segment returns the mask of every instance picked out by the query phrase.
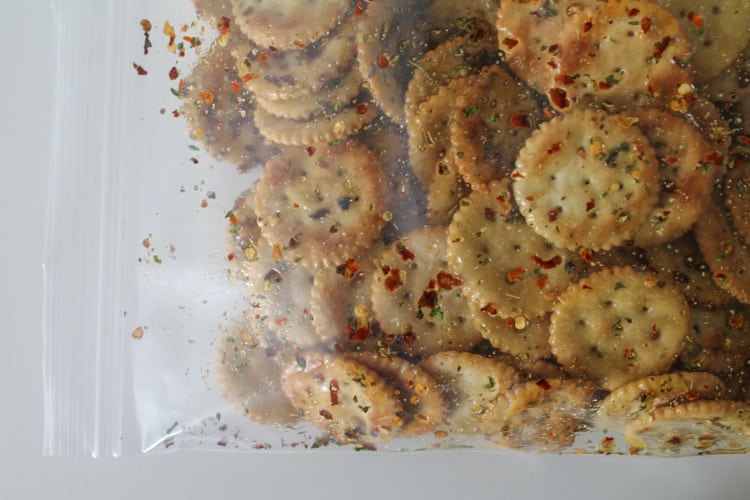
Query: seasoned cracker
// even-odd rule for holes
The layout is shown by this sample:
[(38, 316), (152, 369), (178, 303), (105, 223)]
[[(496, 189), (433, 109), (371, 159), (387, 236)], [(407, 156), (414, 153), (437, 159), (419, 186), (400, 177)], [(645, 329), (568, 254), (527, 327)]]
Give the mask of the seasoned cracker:
[(690, 315), (686, 300), (677, 288), (668, 284), (661, 287), (646, 273), (640, 273), (630, 268), (620, 267), (597, 272), (571, 285), (560, 297), (552, 317), (549, 341), (553, 352), (562, 366), (572, 374), (588, 378), (610, 389), (647, 375), (663, 372), (677, 359), (683, 347), (688, 332)]
[(394, 347), (410, 356), (427, 356), (445, 350), (470, 350), (481, 340), (481, 336), (473, 327), (463, 285), (463, 278), (449, 267), (446, 258), (446, 229), (442, 227), (427, 227), (404, 235), (387, 249), (379, 259), (379, 269), (375, 270), (372, 292), (372, 299), (375, 315), (386, 333), (398, 337)]
[(608, 2), (596, 2), (593, 6), (581, 8), (577, 14), (566, 21), (557, 41), (563, 49), (558, 59), (547, 94), (553, 106), (564, 110), (587, 97), (597, 101), (619, 106), (666, 103), (672, 100), (682, 85), (690, 85), (693, 79), (692, 48), (690, 41), (678, 22), (666, 11), (647, 0), (613, 0)]
[(277, 100), (267, 99), (259, 95), (255, 95), (258, 105), (268, 112), (276, 116), (292, 120), (308, 121), (321, 116), (331, 116), (346, 106), (361, 93), (362, 78), (360, 73), (355, 67), (336, 78), (328, 80), (325, 86), (316, 92), (293, 99)]
[(502, 362), (475, 354), (450, 351), (434, 354), (419, 365), (434, 377), (442, 387), (446, 406), (445, 424), (450, 431), (461, 434), (471, 434), (478, 433), (483, 414), (491, 410), (497, 398), (519, 380), (519, 375), (513, 367)]
[(692, 401), (699, 399), (717, 399), (723, 395), (725, 387), (723, 381), (715, 375), (705, 372), (696, 372), (679, 371), (665, 374), (647, 376), (625, 384), (613, 390), (601, 403), (598, 409), (598, 422), (600, 427), (606, 427), (610, 425), (621, 425), (624, 420), (643, 418), (657, 408), (668, 404), (673, 405), (679, 402)]
[(402, 404), (404, 410), (401, 415), (404, 422), (399, 432), (403, 436), (414, 436), (431, 430), (443, 422), (445, 411), (442, 390), (437, 381), (422, 368), (401, 358), (384, 356), (371, 352), (348, 353), (346, 356), (360, 363), (381, 375), (393, 388), (394, 392)]
[(724, 180), (724, 203), (729, 212), (733, 226), (746, 242), (750, 237), (750, 169), (744, 164), (729, 170)]
[(698, 2), (691, 0), (655, 0), (655, 3), (670, 13), (678, 20), (691, 43), (693, 53), (691, 63), (695, 70), (695, 74), (697, 82), (704, 82), (717, 75), (734, 61), (750, 40), (750, 32), (747, 28), (747, 20), (750, 16), (750, 4), (745, 0), (717, 0)]
[(482, 416), (481, 431), (500, 446), (513, 448), (546, 452), (560, 451), (573, 444), (576, 430), (589, 420), (590, 403), (594, 390), (594, 385), (587, 381), (579, 381), (555, 379), (539, 379), (518, 384), (510, 390), (499, 395), (491, 409)]
[(689, 455), (713, 453), (746, 453), (750, 447), (750, 405), (724, 400), (714, 401), (693, 401), (674, 406), (664, 406), (653, 411), (646, 422), (637, 420), (627, 424), (624, 430), (626, 439), (635, 450), (655, 455)]
[(232, 208), (225, 216), (228, 221), (227, 244), (227, 259), (230, 271), (233, 277), (245, 281), (249, 279), (248, 267), (252, 268), (254, 262), (260, 258), (258, 243), (262, 237), (260, 227), (257, 222), (257, 216), (255, 212), (255, 198), (257, 191), (257, 180), (237, 197)]
[(216, 43), (201, 57), (184, 80), (182, 92), (182, 113), (188, 126), (191, 137), (199, 142), (215, 159), (232, 163), (242, 172), (262, 165), (266, 159), (277, 153), (277, 148), (269, 144), (259, 132), (254, 122), (256, 102), (252, 94), (242, 87), (240, 78), (234, 67), (232, 52), (235, 42), (235, 33), (231, 32), (228, 44), (223, 47)]
[(303, 148), (288, 147), (278, 156), (267, 162), (259, 181), (256, 211), (263, 234), (289, 260), (313, 267), (340, 264), (350, 258), (357, 258), (379, 235), (384, 210), (382, 188), (378, 181), (380, 164), (361, 143), (353, 141), (330, 147), (323, 146)]
[(456, 24), (460, 25), (466, 20), (477, 19), (489, 22), (494, 24), (500, 2), (499, 0), (433, 0), (428, 7), (426, 15), (432, 25), (437, 29), (452, 29)]
[(323, 343), (331, 346), (337, 351), (363, 351), (363, 350), (388, 352), (388, 343), (378, 321), (375, 317), (371, 297), (374, 275), (377, 267), (375, 258), (380, 256), (383, 250), (383, 245), (379, 242), (357, 259), (352, 258), (338, 264), (319, 268), (315, 272), (314, 282), (311, 292), (310, 310), (315, 328)]
[(649, 142), (654, 148), (660, 166), (661, 188), (658, 202), (645, 223), (634, 237), (634, 245), (644, 247), (651, 247), (663, 244), (680, 236), (691, 228), (699, 216), (712, 191), (715, 171), (703, 161), (710, 149), (700, 132), (686, 121), (665, 111), (646, 107), (633, 110), (625, 115), (637, 120), (636, 126), (645, 134)]
[(515, 198), (526, 221), (539, 235), (556, 245), (574, 251), (583, 246), (592, 250), (607, 249), (630, 240), (644, 223), (658, 202), (659, 182), (658, 162), (653, 149), (641, 131), (628, 120), (592, 109), (576, 109), (542, 124), (529, 138), (518, 156), (513, 174)]
[(474, 325), (483, 337), (489, 341), (494, 348), (529, 362), (539, 361), (544, 358), (551, 357), (552, 353), (549, 344), (549, 336), (550, 320), (549, 315), (538, 317), (529, 317), (519, 314), (513, 317), (503, 318), (496, 314), (492, 314), (487, 306), (482, 307), (480, 302), (473, 302), (472, 305)]
[(281, 384), (284, 394), (307, 421), (338, 439), (360, 439), (366, 441), (386, 441), (401, 428), (403, 421), (399, 415), (403, 410), (403, 406), (391, 386), (378, 374), (361, 363), (349, 358), (318, 352), (306, 352), (299, 355), (297, 362), (289, 365), (282, 374)]
[(517, 154), (543, 117), (535, 98), (526, 86), (515, 81), (511, 75), (499, 66), (491, 66), (483, 69), (478, 77), (470, 79), (458, 97), (453, 120), (450, 125), (451, 141), (455, 150), (455, 163), (464, 180), (475, 189), (482, 189), (489, 181), (507, 177), (511, 174)]
[(732, 223), (730, 215), (720, 196), (714, 195), (694, 227), (696, 239), (705, 261), (711, 270), (714, 281), (720, 288), (726, 291), (743, 303), (750, 303), (750, 248)]
[[(482, 326), (483, 336), (507, 349), (505, 338), (509, 333), (502, 321), (493, 326), (494, 317), (526, 323), (551, 311), (558, 296), (581, 271), (582, 266), (573, 253), (553, 246), (526, 225), (514, 209), (509, 179), (490, 182), (487, 191), (475, 191), (463, 201), (448, 229), (448, 252), (450, 263), (465, 280), (466, 292), (471, 302), (474, 315)], [(539, 335), (533, 335), (532, 345), (538, 344)], [(535, 355), (544, 354), (543, 342), (541, 351), (535, 348)], [(513, 343), (518, 339), (506, 340)]]
[(695, 308), (691, 311), (691, 326), (686, 341), (686, 347), (679, 358), (688, 369), (695, 370), (703, 370), (724, 376), (742, 372), (747, 369), (750, 361), (750, 309), (746, 306), (739, 304), (734, 303), (709, 309)]
[(521, 356), (516, 356), (504, 353), (495, 353), (492, 357), (512, 366), (520, 373), (522, 381), (537, 380), (542, 378), (547, 379), (563, 379), (568, 378), (567, 373), (557, 364), (554, 361), (542, 359), (531, 359)]
[(680, 238), (660, 246), (648, 249), (645, 254), (652, 269), (656, 271), (658, 279), (678, 286), (692, 306), (712, 307), (727, 304), (731, 298), (729, 294), (717, 286), (713, 279), (711, 270), (705, 261), (692, 232), (689, 232)]
[(364, 92), (356, 98), (350, 101), (345, 107), (334, 110), (332, 114), (326, 114), (316, 115), (307, 120), (290, 120), (279, 117), (270, 113), (261, 107), (257, 108), (255, 114), (255, 122), (261, 134), (271, 141), (280, 144), (294, 146), (316, 145), (339, 141), (356, 133), (366, 125), (376, 119), (379, 114), (378, 107), (372, 104), (368, 94)]
[(416, 65), (413, 75), (408, 85), (405, 95), (406, 114), (437, 93), (440, 87), (447, 85), (450, 81), (478, 72), (481, 68), (498, 62), (497, 51), (497, 42), (494, 27), (484, 20), (471, 19), (464, 22), (468, 29), (466, 34), (459, 34), (442, 42), (434, 49), (424, 54)]
[(732, 102), (739, 102), (746, 101), (750, 94), (750, 43), (744, 49), (732, 63), (713, 78), (700, 87), (701, 93), (713, 101)]
[(367, 7), (359, 21), (356, 45), (360, 70), (367, 81), (370, 89), (383, 111), (397, 123), (404, 123), (404, 94), (414, 71), (414, 65), (430, 47), (425, 40), (430, 27), (422, 16), (420, 0), (406, 0), (399, 2), (368, 2)]
[(352, 19), (343, 23), (329, 36), (298, 50), (280, 50), (276, 47), (259, 45), (246, 41), (236, 49), (235, 54), (239, 74), (248, 90), (268, 100), (297, 99), (325, 89), (333, 89), (341, 76), (354, 67), (356, 56), (356, 21)]
[(268, 348), (253, 327), (251, 323), (234, 325), (220, 343), (216, 364), (216, 379), (222, 394), (236, 411), (249, 419), (273, 426), (287, 425), (293, 422), (296, 416), (296, 411), (290, 404), (281, 391), (281, 367), (284, 362), (284, 356), (272, 349)]
[(237, 23), (248, 38), (262, 45), (276, 47), (280, 49), (299, 49), (327, 35), (345, 16), (351, 5), (349, 1), (335, 0), (291, 0), (275, 1), (253, 0), (231, 0), (234, 15)]

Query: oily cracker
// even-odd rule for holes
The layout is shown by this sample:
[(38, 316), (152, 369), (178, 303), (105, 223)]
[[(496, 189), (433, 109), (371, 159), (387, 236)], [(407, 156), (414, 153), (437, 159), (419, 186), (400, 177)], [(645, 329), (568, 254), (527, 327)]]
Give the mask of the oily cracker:
[(333, 146), (321, 146), (317, 148), (286, 147), (279, 156), (268, 161), (259, 181), (255, 206), (259, 224), (266, 239), (278, 247), (284, 257), (291, 261), (314, 267), (340, 264), (350, 258), (356, 258), (377, 239), (382, 225), (383, 201), (382, 186), (378, 183), (380, 163), (363, 144), (352, 140)]
[(378, 268), (375, 272), (371, 297), (376, 317), (386, 333), (397, 337), (398, 341), (393, 344), (393, 348), (411, 356), (425, 357), (444, 350), (469, 351), (481, 340), (481, 336), (472, 326), (462, 278), (448, 264), (446, 257), (446, 228), (431, 226), (411, 232), (400, 237), (378, 258)]
[(731, 303), (726, 305), (708, 309), (704, 308), (694, 308), (691, 312), (691, 325), (686, 341), (686, 347), (681, 354), (680, 358), (684, 366), (691, 370), (703, 370), (723, 376), (732, 376), (747, 370), (750, 359), (750, 311), (747, 306), (735, 303)]
[(404, 409), (398, 397), (394, 394), (393, 387), (374, 371), (353, 359), (316, 351), (309, 351), (299, 355), (297, 361), (287, 366), (281, 376), (281, 386), (284, 394), (306, 420), (335, 438), (345, 441), (351, 439), (380, 442), (389, 440), (393, 434), (401, 428), (403, 421), (399, 415)]
[(636, 420), (626, 424), (624, 431), (625, 438), (636, 451), (648, 454), (670, 456), (715, 453), (745, 453), (750, 447), (750, 405), (738, 402), (722, 400), (712, 401), (693, 401), (674, 406), (665, 406), (654, 410), (646, 421)]
[(591, 402), (595, 387), (591, 382), (557, 379), (540, 379), (521, 383), (499, 395), (493, 407), (482, 417), (481, 430), (491, 440), (502, 447), (549, 452), (560, 451), (570, 446), (575, 439), (577, 429), (590, 420)]
[(515, 198), (526, 221), (537, 233), (555, 245), (575, 251), (582, 246), (595, 250), (606, 250), (629, 241), (644, 223), (658, 201), (659, 182), (658, 163), (653, 149), (641, 131), (628, 120), (593, 109), (576, 109), (542, 124), (529, 138), (516, 159), (516, 168), (512, 174)]
[[(448, 229), (448, 254), (451, 264), (465, 281), (466, 291), (478, 322), (490, 322), (492, 317), (532, 320), (551, 311), (558, 296), (583, 269), (582, 262), (578, 261), (576, 254), (556, 247), (545, 240), (523, 221), (516, 211), (509, 179), (490, 182), (487, 191), (474, 191), (461, 204)], [(491, 341), (497, 335), (500, 339), (505, 333), (489, 333), (499, 329), (486, 326), (482, 329)]]
[(733, 226), (745, 241), (750, 238), (750, 169), (747, 164), (741, 163), (740, 165), (730, 169), (724, 179), (724, 203), (729, 212)]
[(453, 120), (450, 125), (451, 141), (455, 150), (455, 163), (463, 179), (475, 189), (479, 189), (486, 185), (489, 181), (509, 176), (513, 169), (516, 156), (526, 140), (543, 118), (540, 108), (530, 89), (518, 82), (506, 71), (499, 66), (484, 67), (478, 77), (469, 80), (458, 97)]
[(391, 356), (384, 356), (378, 353), (361, 351), (356, 353), (349, 353), (345, 356), (353, 359), (381, 375), (393, 388), (394, 392), (401, 402), (403, 407), (402, 417), (404, 421), (399, 433), (404, 436), (415, 436), (431, 430), (442, 423), (445, 412), (444, 401), (441, 387), (435, 379), (419, 366), (399, 357)]
[(519, 380), (519, 374), (513, 367), (498, 360), (488, 358), (475, 354), (451, 351), (445, 351), (433, 355), (421, 362), (420, 367), (434, 377), (442, 388), (446, 406), (445, 424), (449, 431), (461, 434), (471, 434), (478, 433), (483, 414), (491, 410), (495, 400)]
[(611, 389), (644, 376), (665, 371), (678, 357), (683, 347), (689, 326), (690, 312), (684, 297), (676, 287), (666, 284), (660, 287), (648, 273), (640, 273), (628, 267), (601, 270), (571, 285), (560, 297), (552, 316), (549, 342), (558, 361), (569, 373), (591, 379), (606, 388)]
[(346, 15), (351, 5), (349, 1), (335, 0), (293, 0), (275, 1), (253, 0), (230, 0), (236, 22), (247, 37), (262, 45), (276, 47), (280, 49), (298, 49), (327, 35)]

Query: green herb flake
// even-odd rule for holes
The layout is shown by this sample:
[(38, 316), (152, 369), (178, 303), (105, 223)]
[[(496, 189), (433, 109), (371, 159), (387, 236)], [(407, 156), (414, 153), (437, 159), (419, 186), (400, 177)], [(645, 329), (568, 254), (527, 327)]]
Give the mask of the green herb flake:
[(490, 376), (488, 376), (488, 382), (484, 387), (489, 390), (491, 390), (495, 388), (496, 386), (496, 382), (494, 378)]
[(622, 289), (626, 288), (624, 284), (620, 282), (616, 282), (614, 288), (616, 290)]

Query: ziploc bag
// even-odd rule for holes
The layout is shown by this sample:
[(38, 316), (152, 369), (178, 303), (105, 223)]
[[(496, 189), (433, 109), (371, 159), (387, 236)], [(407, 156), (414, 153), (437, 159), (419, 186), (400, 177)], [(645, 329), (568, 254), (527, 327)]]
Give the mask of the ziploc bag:
[(748, 445), (747, 366), (749, 355), (745, 232), (746, 194), (747, 30), (739, 26), (749, 7), (729, 0), (713, 8), (666, 1), (420, 2), (318, 0), (308, 13), (294, 0), (264, 6), (238, 0), (230, 2), (95, 3), (58, 7), (58, 75), (76, 66), (77, 76), (57, 79), (57, 133), (47, 223), (45, 358), (46, 453), (106, 455), (184, 449), (320, 449), (413, 450), (461, 447), (542, 452), (634, 453), (675, 456), (745, 451)]

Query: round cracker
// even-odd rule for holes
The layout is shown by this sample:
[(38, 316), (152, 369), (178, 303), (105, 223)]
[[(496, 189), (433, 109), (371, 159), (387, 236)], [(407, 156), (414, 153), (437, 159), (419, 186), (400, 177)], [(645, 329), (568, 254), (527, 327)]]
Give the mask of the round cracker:
[(499, 66), (491, 66), (483, 69), (479, 76), (468, 81), (457, 100), (454, 119), (450, 124), (451, 141), (455, 150), (455, 163), (463, 179), (475, 189), (480, 189), (490, 181), (509, 176), (513, 168), (516, 155), (543, 117), (540, 108), (530, 90), (526, 86), (515, 81), (511, 75)]
[(405, 436), (415, 436), (433, 429), (443, 421), (445, 411), (442, 390), (438, 382), (423, 369), (401, 358), (382, 356), (376, 353), (369, 352), (348, 353), (346, 356), (366, 366), (379, 374), (394, 388), (394, 392), (402, 403), (403, 409), (402, 417), (404, 422), (398, 433)]
[(469, 309), (463, 286), (463, 279), (449, 267), (446, 258), (446, 229), (442, 227), (427, 227), (404, 235), (387, 249), (378, 260), (379, 268), (375, 271), (372, 292), (372, 301), (376, 317), (386, 333), (396, 336), (399, 340), (393, 347), (411, 356), (427, 356), (444, 350), (470, 350), (481, 340), (481, 336), (471, 325)]
[(184, 79), (182, 91), (183, 100), (181, 111), (189, 130), (191, 137), (198, 141), (215, 159), (231, 163), (241, 171), (246, 171), (261, 165), (277, 152), (277, 148), (269, 144), (258, 131), (254, 121), (256, 102), (252, 94), (241, 86), (241, 80), (234, 67), (232, 52), (234, 49), (236, 33), (231, 32), (228, 44), (223, 47), (216, 42), (203, 55)]
[(655, 0), (655, 3), (671, 13), (680, 23), (692, 44), (693, 54), (691, 63), (695, 69), (695, 74), (697, 82), (705, 82), (718, 74), (733, 62), (750, 40), (750, 32), (747, 28), (747, 20), (750, 16), (750, 4), (745, 0), (715, 0), (707, 2), (696, 2), (692, 0)]
[[(519, 319), (525, 322), (550, 312), (560, 292), (566, 288), (583, 268), (574, 253), (553, 246), (526, 225), (514, 209), (509, 179), (490, 182), (487, 191), (475, 191), (463, 201), (448, 229), (448, 254), (452, 267), (464, 278), (474, 314), (482, 325), (481, 330), (491, 341), (506, 345), (503, 339), (509, 332), (501, 321), (499, 328), (491, 323), (493, 317)], [(535, 356), (545, 353), (534, 348)], [(535, 334), (533, 343), (537, 345)]]
[(689, 308), (683, 296), (676, 287), (666, 284), (661, 288), (648, 273), (640, 273), (628, 267), (601, 270), (570, 286), (560, 297), (552, 317), (549, 342), (558, 362), (570, 373), (592, 379), (606, 388), (613, 388), (644, 376), (664, 371), (676, 360), (682, 350), (689, 325)]
[(720, 197), (716, 194), (706, 206), (694, 229), (697, 242), (706, 262), (711, 270), (714, 281), (720, 288), (726, 291), (744, 303), (750, 303), (750, 250), (745, 241), (733, 225), (729, 214)]
[(703, 162), (709, 151), (709, 146), (703, 138), (702, 134), (686, 121), (665, 111), (654, 108), (639, 108), (626, 114), (637, 120), (636, 126), (643, 132), (654, 149), (660, 168), (659, 172), (661, 177), (659, 200), (644, 224), (634, 237), (634, 244), (643, 247), (650, 247), (660, 245), (681, 236), (693, 226), (709, 198), (713, 187), (714, 173), (710, 166)]
[(216, 379), (222, 394), (236, 411), (249, 419), (273, 426), (287, 425), (293, 422), (296, 416), (296, 411), (290, 404), (281, 391), (281, 367), (284, 362), (282, 355), (272, 349), (267, 348), (257, 332), (252, 328), (252, 323), (235, 325), (222, 339), (219, 346), (216, 364)]
[(352, 19), (345, 22), (330, 36), (310, 44), (299, 50), (278, 50), (278, 47), (257, 45), (247, 40), (236, 49), (237, 70), (242, 80), (250, 91), (268, 100), (296, 99), (323, 90), (334, 88), (342, 75), (354, 66), (356, 55), (355, 37), (356, 21)]
[(320, 352), (306, 352), (298, 357), (297, 362), (288, 366), (281, 375), (281, 386), (285, 395), (306, 420), (335, 438), (343, 440), (358, 439), (381, 442), (389, 440), (404, 423), (399, 414), (404, 410), (392, 387), (378, 374), (364, 365), (352, 359)]
[(310, 148), (287, 147), (279, 156), (268, 161), (259, 181), (256, 208), (259, 223), (266, 238), (280, 249), (285, 258), (314, 267), (340, 264), (350, 258), (356, 258), (378, 237), (382, 224), (383, 203), (382, 186), (378, 183), (379, 163), (365, 145), (352, 141), (330, 147)]
[(740, 166), (729, 170), (724, 180), (724, 203), (729, 212), (733, 226), (742, 237), (746, 240), (750, 239), (750, 204), (750, 169), (744, 166)]
[(591, 109), (577, 109), (543, 124), (533, 133), (519, 153), (513, 174), (515, 198), (526, 221), (539, 235), (558, 246), (575, 251), (581, 246), (591, 249), (607, 249), (630, 240), (647, 218), (658, 201), (658, 163), (654, 151), (641, 131), (628, 120)]
[(645, 255), (652, 269), (656, 271), (658, 279), (675, 285), (680, 288), (691, 306), (697, 306), (712, 307), (727, 304), (732, 296), (720, 288), (714, 282), (710, 268), (706, 263), (696, 241), (693, 233), (689, 232), (680, 238), (660, 246), (649, 248)]
[(451, 432), (462, 434), (471, 434), (478, 433), (483, 414), (491, 410), (495, 400), (519, 380), (519, 373), (512, 367), (502, 362), (475, 354), (450, 351), (445, 351), (434, 355), (424, 360), (419, 366), (432, 375), (442, 387), (446, 406), (445, 424)]
[(750, 96), (750, 43), (730, 65), (713, 78), (700, 87), (701, 93), (713, 101), (732, 102), (737, 102), (746, 101), (748, 96)]
[(703, 370), (722, 375), (729, 375), (747, 370), (750, 359), (750, 310), (745, 306), (737, 304), (730, 304), (712, 309), (694, 308), (691, 313), (691, 326), (686, 341), (687, 345), (680, 357), (681, 361), (689, 370)]
[(364, 92), (342, 108), (334, 110), (332, 114), (317, 115), (307, 120), (290, 120), (279, 117), (267, 111), (261, 107), (257, 108), (255, 114), (255, 123), (261, 134), (271, 141), (281, 144), (293, 146), (304, 146), (314, 144), (334, 143), (356, 133), (378, 116), (379, 111), (375, 105), (370, 103), (369, 95)]
[(346, 14), (350, 7), (350, 2), (338, 0), (293, 0), (275, 1), (253, 0), (231, 0), (234, 15), (237, 23), (248, 38), (262, 45), (276, 47), (282, 49), (298, 49), (327, 35)]
[[(553, 106), (563, 110), (586, 98), (619, 106), (670, 102), (682, 84), (692, 84), (693, 76), (691, 43), (677, 21), (666, 11), (647, 0), (616, 0), (609, 2), (597, 2), (567, 19), (557, 41), (563, 49), (554, 69), (551, 86), (547, 93)], [(623, 57), (623, 50), (627, 50), (627, 57)]]
[(589, 420), (591, 398), (595, 388), (591, 382), (555, 379), (539, 379), (518, 384), (510, 390), (499, 395), (494, 405), (482, 418), (481, 429), (491, 440), (504, 447), (545, 452), (561, 451), (574, 443), (576, 430)]
[(598, 426), (605, 427), (612, 425), (621, 425), (624, 420), (642, 418), (658, 407), (679, 402), (690, 401), (701, 399), (715, 399), (721, 397), (724, 391), (724, 383), (718, 376), (705, 372), (694, 372), (680, 371), (664, 374), (647, 376), (622, 385), (613, 390), (601, 403), (598, 410)]
[(693, 401), (674, 406), (664, 406), (653, 411), (646, 422), (637, 420), (625, 425), (625, 438), (634, 449), (655, 455), (689, 455), (713, 453), (745, 453), (750, 447), (750, 405), (731, 401), (718, 400), (714, 401)]

